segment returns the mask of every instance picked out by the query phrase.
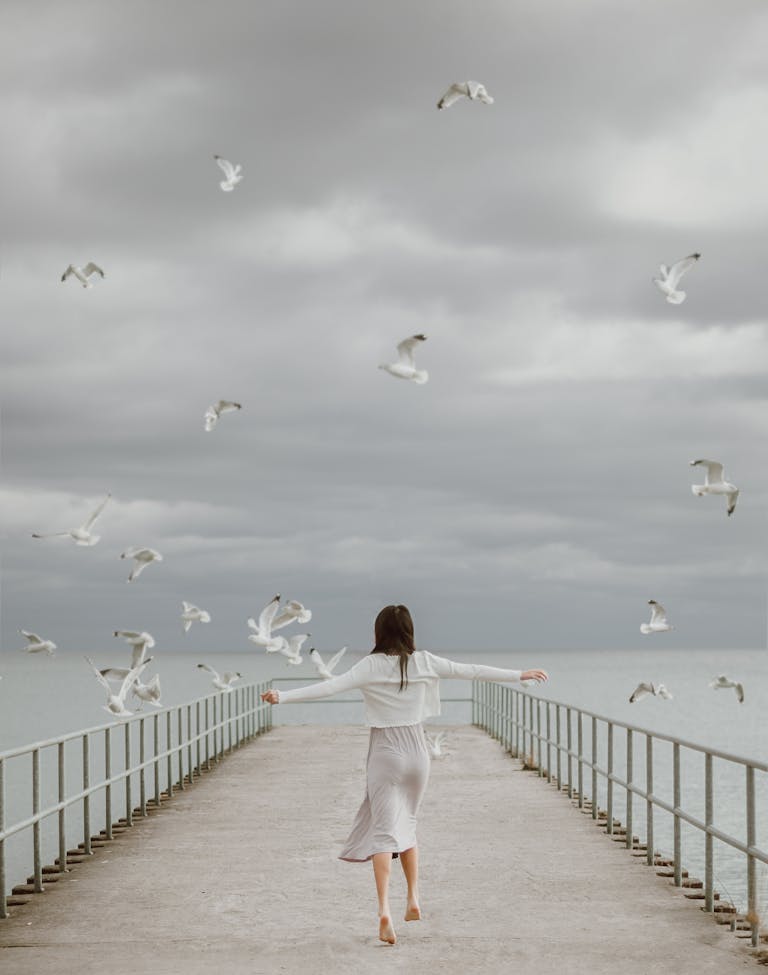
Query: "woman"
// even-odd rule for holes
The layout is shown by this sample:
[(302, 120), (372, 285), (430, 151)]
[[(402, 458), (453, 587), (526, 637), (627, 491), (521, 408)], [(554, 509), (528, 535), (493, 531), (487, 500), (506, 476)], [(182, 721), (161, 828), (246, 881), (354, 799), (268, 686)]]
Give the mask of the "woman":
[(371, 729), (367, 766), (367, 790), (340, 858), (354, 863), (372, 860), (378, 899), (380, 940), (395, 945), (396, 936), (391, 917), (388, 893), (392, 858), (399, 856), (407, 883), (407, 904), (404, 921), (419, 921), (418, 852), (415, 833), (416, 817), (429, 778), (430, 760), (422, 724), (423, 719), (440, 714), (439, 678), (508, 682), (524, 680), (543, 681), (549, 676), (542, 670), (517, 671), (455, 662), (415, 649), (413, 621), (407, 607), (393, 604), (382, 609), (375, 620), (375, 645), (371, 653), (342, 675), (295, 690), (266, 692), (261, 699), (272, 704), (317, 700), (360, 687), (366, 706), (366, 720)]

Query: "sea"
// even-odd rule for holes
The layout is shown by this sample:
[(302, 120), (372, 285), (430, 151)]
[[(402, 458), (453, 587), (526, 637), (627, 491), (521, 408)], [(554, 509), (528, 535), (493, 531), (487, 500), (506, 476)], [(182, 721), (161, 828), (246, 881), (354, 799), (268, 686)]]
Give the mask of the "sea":
[[(543, 668), (551, 675), (547, 683), (527, 692), (653, 733), (670, 735), (697, 745), (768, 764), (768, 652), (764, 650), (673, 650), (653, 648), (641, 651), (523, 650), (497, 652), (433, 650), (450, 659), (516, 669)], [(104, 692), (81, 655), (58, 653), (53, 657), (6, 651), (0, 657), (0, 753), (68, 733), (109, 723), (113, 719), (103, 710)], [(288, 665), (281, 656), (250, 652), (173, 653), (157, 651), (144, 681), (159, 673), (166, 707), (186, 704), (215, 691), (199, 663), (242, 674), (236, 685), (273, 680), (276, 687), (295, 687), (318, 679), (308, 655), (300, 666)], [(746, 773), (742, 766), (714, 758), (714, 825), (742, 841), (746, 839)], [(361, 696), (352, 691), (335, 700), (273, 707), (274, 724), (364, 724)], [(715, 840), (715, 886), (723, 900), (745, 909), (747, 893), (746, 856)], [(32, 807), (32, 762), (29, 756), (5, 761), (5, 827), (30, 815)], [(704, 820), (704, 755), (695, 749), (681, 749), (681, 808)], [(463, 681), (442, 682), (443, 713), (428, 723), (442, 728), (471, 722), (470, 683)], [(23, 882), (31, 872), (31, 829), (6, 841), (6, 886)], [(653, 794), (672, 802), (672, 744), (654, 740)], [(704, 838), (699, 829), (683, 824), (682, 860), (691, 875), (703, 878)], [(756, 846), (768, 851), (768, 773), (756, 771)], [(56, 748), (46, 748), (41, 757), (41, 808), (56, 802)], [(82, 743), (77, 739), (66, 746), (67, 790), (75, 792), (82, 779)], [(654, 847), (664, 854), (672, 851), (672, 817), (659, 809), (654, 813)], [(648, 697), (630, 705), (629, 696), (640, 681), (664, 682), (674, 699)], [(645, 787), (646, 735), (634, 732), (634, 782)], [(43, 863), (53, 862), (57, 851), (56, 815), (46, 820), (42, 833)], [(708, 682), (721, 673), (744, 683), (745, 702), (739, 703), (733, 690), (711, 690)], [(758, 907), (768, 913), (768, 869), (758, 862), (756, 873)], [(625, 775), (626, 736), (619, 726), (614, 731), (615, 773)], [(73, 847), (81, 837), (82, 820), (78, 810), (67, 812), (67, 843)], [(92, 784), (103, 770), (102, 735), (91, 741)], [(645, 801), (633, 799), (633, 832), (643, 838), (645, 827)], [(112, 648), (102, 656), (93, 654), (99, 667), (125, 666), (124, 655)], [(625, 790), (614, 788), (614, 817), (626, 821)], [(91, 833), (104, 827), (101, 798), (92, 801)], [(605, 724), (598, 721), (598, 765), (606, 767)], [(120, 769), (122, 737), (113, 737), (113, 769)], [(584, 719), (584, 754), (591, 755), (591, 720)], [(337, 669), (342, 672), (365, 654), (349, 651)], [(113, 788), (113, 809), (120, 809), (122, 786)], [(598, 784), (598, 805), (605, 809), (605, 783)], [(591, 790), (591, 770), (584, 768), (585, 792)]]

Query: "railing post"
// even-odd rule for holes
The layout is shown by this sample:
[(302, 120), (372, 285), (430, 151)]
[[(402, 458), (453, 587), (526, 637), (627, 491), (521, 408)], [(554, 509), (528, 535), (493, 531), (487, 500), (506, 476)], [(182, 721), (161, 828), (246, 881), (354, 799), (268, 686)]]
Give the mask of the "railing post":
[(566, 707), (567, 733), (566, 739), (567, 743), (567, 794), (569, 799), (573, 799), (572, 766), (572, 732), (571, 711), (570, 707)]
[(142, 716), (139, 720), (139, 755), (140, 771), (139, 775), (140, 785), (140, 813), (142, 817), (147, 817), (146, 798), (146, 784), (145, 769), (144, 765), (145, 761), (145, 718)]
[(614, 751), (614, 728), (613, 723), (609, 721), (607, 729), (607, 773), (606, 792), (607, 834), (612, 835), (614, 831), (613, 818), (613, 795)]
[(180, 705), (176, 710), (177, 716), (177, 732), (178, 736), (177, 743), (178, 769), (178, 773), (179, 779), (178, 784), (181, 791), (185, 790), (184, 779), (184, 755), (183, 732), (183, 724), (182, 709)]
[(126, 723), (124, 726), (124, 743), (125, 785), (125, 818), (128, 826), (133, 826), (132, 786), (130, 769), (132, 765), (131, 750), (131, 731), (130, 724)]
[(653, 865), (654, 860), (654, 828), (653, 787), (653, 736), (647, 733), (646, 738), (646, 864)]
[(633, 733), (631, 728), (627, 729), (626, 752), (626, 780), (627, 784), (626, 795), (626, 829), (625, 844), (628, 849), (632, 849), (633, 843), (633, 794), (630, 787), (633, 783)]
[[(714, 881), (713, 858), (713, 838), (710, 832), (705, 832), (705, 911), (714, 912)], [(713, 823), (713, 763), (711, 753), (707, 752), (705, 756), (705, 827), (709, 830)]]
[(167, 785), (166, 791), (170, 799), (173, 794), (172, 747), (172, 715), (169, 709), (166, 714), (166, 763)]
[(562, 791), (562, 753), (561, 730), (561, 707), (559, 703), (555, 705), (556, 729), (556, 774), (558, 791)]
[[(5, 840), (0, 839), (0, 919), (4, 919), (7, 917), (6, 890)], [(0, 758), (0, 834), (5, 830), (5, 762)], [(62, 872), (66, 869), (66, 860), (59, 865)]]
[(542, 768), (542, 748), (541, 725), (541, 700), (537, 699), (536, 702), (536, 721), (537, 743), (537, 766), (538, 776), (542, 777), (543, 773)]
[(112, 806), (112, 789), (111, 782), (112, 774), (111, 751), (111, 727), (105, 730), (104, 752), (105, 772), (105, 779), (107, 783), (105, 790), (105, 837), (109, 840), (113, 839)]
[(188, 779), (191, 783), (193, 780), (193, 751), (192, 734), (191, 703), (186, 708), (187, 751), (187, 759)]
[(546, 701), (546, 733), (547, 745), (546, 749), (547, 761), (547, 780), (550, 785), (552, 781), (551, 736), (551, 706), (549, 701)]
[(212, 699), (213, 725), (213, 757), (214, 763), (218, 763), (219, 759), (218, 720), (217, 716), (219, 712), (219, 700), (220, 694), (215, 694)]
[(520, 712), (521, 700), (524, 704), (524, 698), (520, 691), (516, 690), (515, 691), (514, 724), (515, 742), (515, 757), (520, 758), (520, 733), (521, 729)]
[[(83, 799), (83, 843), (84, 853), (88, 855), (92, 854), (91, 845), (90, 806), (90, 795), (86, 794)], [(90, 790), (90, 757), (89, 734), (85, 733), (82, 737), (82, 769), (83, 791)]]
[(593, 820), (596, 820), (598, 815), (598, 792), (597, 759), (598, 754), (597, 743), (597, 718), (593, 716), (591, 722), (591, 752), (592, 772), (591, 779), (592, 801), (591, 811)]
[(204, 704), (205, 728), (205, 761), (206, 769), (210, 772), (210, 710), (209, 708), (210, 698), (206, 697)]
[[(66, 811), (63, 807), (58, 814), (58, 833), (59, 867), (61, 872), (66, 871)], [(59, 803), (64, 803), (66, 794), (65, 759), (65, 742), (58, 742), (58, 799)]]
[(673, 806), (675, 810), (673, 817), (673, 834), (674, 884), (678, 887), (682, 885), (681, 838), (681, 822), (678, 811), (680, 807), (681, 795), (680, 762), (680, 745), (674, 741), (673, 746)]
[(577, 735), (578, 757), (577, 773), (578, 783), (578, 808), (582, 810), (584, 803), (583, 780), (583, 716), (581, 710), (577, 711)]
[[(757, 898), (756, 867), (756, 861), (752, 852), (747, 852), (747, 891), (748, 911), (751, 927), (751, 945), (757, 948), (759, 935), (759, 924)], [(746, 771), (746, 839), (748, 851), (753, 850), (756, 844), (755, 793), (755, 770), (753, 766), (747, 764)]]
[(196, 759), (195, 770), (198, 777), (201, 775), (201, 714), (200, 700), (196, 702), (195, 712), (196, 750)]
[(161, 796), (159, 766), (159, 715), (156, 713), (153, 717), (153, 744), (154, 762), (153, 766), (154, 784), (154, 803), (156, 808), (160, 806), (161, 800)]
[[(41, 831), (39, 818), (33, 825), (33, 852), (34, 874), (34, 892), (43, 892), (40, 835)], [(36, 747), (32, 753), (32, 811), (34, 817), (40, 813), (40, 751)]]
[(233, 708), (232, 707), (232, 692), (227, 693), (227, 736), (228, 742), (227, 753), (231, 753), (233, 746), (233, 738), (232, 715)]

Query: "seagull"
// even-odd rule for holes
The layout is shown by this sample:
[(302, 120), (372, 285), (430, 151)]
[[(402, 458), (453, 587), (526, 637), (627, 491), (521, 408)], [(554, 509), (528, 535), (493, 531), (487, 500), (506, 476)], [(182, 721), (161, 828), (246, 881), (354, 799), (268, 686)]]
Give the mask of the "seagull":
[(490, 105), (495, 101), (488, 93), (484, 85), (476, 81), (470, 81), (454, 83), (450, 87), (440, 99), (437, 104), (437, 108), (441, 110), (449, 107), (462, 98), (465, 97), (471, 100), (478, 100)]
[(281, 611), (272, 621), (271, 629), (274, 630), (284, 627), (295, 621), (302, 624), (308, 622), (312, 617), (312, 612), (304, 607), (301, 603), (295, 600), (289, 600), (284, 605)]
[(128, 717), (133, 713), (125, 708), (126, 695), (133, 684), (152, 659), (148, 657), (140, 664), (130, 670), (124, 679), (117, 694), (113, 693), (110, 683), (96, 667), (90, 657), (84, 657), (91, 667), (97, 679), (107, 691), (107, 704), (103, 706), (106, 711), (118, 717)]
[(314, 648), (309, 649), (310, 655), (318, 673), (323, 679), (330, 679), (333, 675), (333, 671), (338, 662), (346, 651), (347, 647), (345, 646), (331, 657), (327, 664), (323, 660), (319, 652)]
[(715, 689), (726, 689), (733, 688), (736, 694), (739, 703), (743, 703), (744, 699), (744, 689), (742, 683), (733, 681), (723, 674), (709, 682), (709, 687)]
[(149, 548), (134, 547), (126, 550), (120, 557), (133, 559), (135, 563), (128, 577), (127, 582), (133, 582), (140, 574), (150, 563), (162, 561), (163, 557), (160, 553), (153, 549)]
[(72, 538), (78, 546), (85, 546), (89, 547), (97, 544), (102, 536), (91, 533), (92, 527), (101, 514), (112, 495), (108, 494), (104, 500), (100, 503), (85, 522), (78, 528), (68, 531), (63, 531), (51, 533), (32, 533), (32, 538), (42, 538), (60, 536), (68, 536)]
[(198, 669), (201, 669), (213, 676), (213, 686), (222, 691), (229, 692), (233, 690), (232, 684), (243, 675), (238, 672), (229, 672), (219, 675), (217, 671), (207, 664), (202, 663), (197, 665)]
[(20, 630), (20, 632), (28, 641), (27, 645), (23, 650), (28, 653), (38, 653), (45, 652), (50, 656), (54, 656), (54, 651), (58, 646), (50, 640), (45, 640), (36, 634), (28, 631)]
[(667, 700), (673, 699), (673, 695), (671, 694), (663, 683), (656, 685), (652, 683), (641, 682), (633, 692), (629, 699), (629, 703), (633, 703), (640, 700), (649, 695), (657, 696)]
[(234, 165), (227, 160), (218, 155), (214, 155), (214, 158), (224, 173), (226, 178), (219, 184), (222, 190), (226, 192), (231, 192), (234, 188), (236, 184), (242, 180), (242, 167), (240, 164)]
[(277, 652), (285, 641), (283, 637), (273, 637), (271, 630), (273, 621), (279, 608), (280, 594), (277, 594), (260, 613), (258, 623), (252, 618), (247, 619), (247, 624), (254, 632), (248, 635), (248, 640), (259, 646), (263, 647), (269, 652)]
[(653, 282), (666, 298), (667, 302), (676, 305), (682, 303), (686, 297), (686, 292), (677, 289), (680, 280), (685, 273), (696, 264), (701, 257), (701, 253), (694, 253), (669, 266), (664, 264), (660, 265), (661, 278), (652, 278)]
[(303, 660), (300, 651), (302, 645), (311, 634), (296, 634), (287, 639), (283, 637), (277, 637), (281, 644), (275, 649), (287, 658), (287, 663), (293, 665), (300, 665)]
[(204, 415), (205, 425), (205, 431), (210, 432), (214, 429), (220, 417), (224, 413), (231, 412), (242, 409), (241, 404), (230, 401), (219, 400), (216, 404), (213, 404), (208, 407)]
[(426, 336), (422, 334), (417, 334), (400, 342), (397, 347), (399, 358), (398, 362), (393, 364), (383, 364), (378, 367), (398, 378), (415, 381), (418, 385), (428, 382), (428, 371), (416, 369), (414, 355), (414, 350), (420, 342), (426, 341)]
[(106, 668), (99, 671), (105, 679), (122, 681), (128, 674), (130, 670), (136, 667), (144, 661), (147, 649), (155, 647), (155, 640), (147, 631), (114, 631), (114, 637), (123, 637), (132, 649), (132, 655), (130, 668)]
[(131, 687), (131, 692), (134, 697), (138, 697), (141, 701), (149, 703), (159, 708), (163, 707), (160, 699), (161, 695), (160, 677), (157, 674), (146, 684), (141, 683), (138, 678), (134, 682)]
[(199, 622), (208, 623), (212, 619), (209, 613), (190, 603), (182, 601), (183, 610), (181, 617), (183, 623), (184, 631), (188, 632), (191, 627), (193, 622)]
[(650, 623), (644, 623), (640, 625), (640, 629), (641, 633), (646, 634), (657, 632), (664, 632), (672, 629), (668, 622), (666, 612), (663, 606), (656, 601), (652, 599), (647, 602), (652, 606), (652, 614)]
[(446, 732), (442, 731), (437, 733), (434, 737), (425, 733), (425, 736), (430, 756), (433, 759), (445, 756), (447, 752), (443, 750), (443, 743), (446, 737)]
[(699, 459), (690, 462), (690, 466), (701, 465), (707, 467), (704, 485), (691, 485), (692, 494), (700, 497), (706, 494), (727, 495), (727, 516), (731, 515), (735, 509), (739, 493), (739, 488), (725, 480), (723, 466), (720, 462), (704, 459)]
[(102, 279), (105, 277), (103, 270), (93, 262), (89, 262), (83, 268), (70, 264), (62, 275), (61, 280), (63, 283), (70, 275), (74, 275), (81, 283), (84, 288), (92, 288), (92, 284), (89, 280), (90, 276), (96, 273), (100, 275)]

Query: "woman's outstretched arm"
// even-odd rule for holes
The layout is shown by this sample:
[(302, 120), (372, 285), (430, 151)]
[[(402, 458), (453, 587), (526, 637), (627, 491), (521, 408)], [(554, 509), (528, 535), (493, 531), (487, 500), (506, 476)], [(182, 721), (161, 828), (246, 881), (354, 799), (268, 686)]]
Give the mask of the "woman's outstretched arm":
[(539, 669), (533, 669), (524, 671), (499, 668), (476, 664), (471, 664), (456, 662), (428, 653), (427, 655), (436, 673), (440, 678), (472, 680), (482, 680), (496, 682), (516, 682), (528, 680), (541, 682), (549, 679), (546, 671)]
[(262, 700), (272, 704), (283, 703), (294, 703), (321, 699), (359, 687), (364, 685), (370, 673), (370, 663), (369, 658), (365, 657), (343, 674), (296, 689), (284, 691), (272, 689), (261, 695)]

